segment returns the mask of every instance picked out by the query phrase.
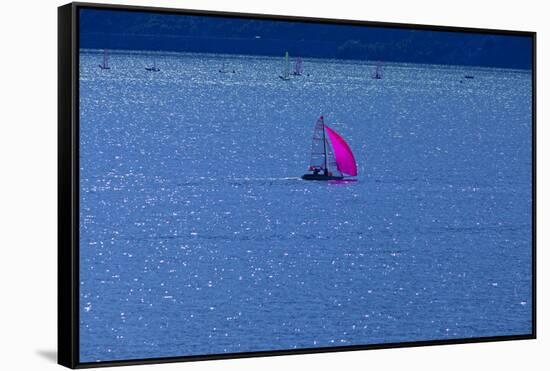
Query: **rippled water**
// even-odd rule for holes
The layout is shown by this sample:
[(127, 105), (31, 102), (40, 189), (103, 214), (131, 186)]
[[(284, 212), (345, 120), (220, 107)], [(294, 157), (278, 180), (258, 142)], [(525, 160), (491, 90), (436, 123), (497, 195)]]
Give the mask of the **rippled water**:
[[(383, 80), (372, 80), (373, 64), (344, 61), (304, 60), (305, 75), (286, 82), (276, 78), (282, 68), (282, 58), (226, 57), (216, 55), (111, 53), (111, 71), (99, 70), (102, 52), (82, 51), (80, 62), (80, 361), (128, 359), (504, 335), (531, 333), (531, 77), (530, 72), (418, 65), (385, 65)], [(320, 115), (348, 141), (358, 160), (358, 182), (347, 183), (306, 182), (299, 179), (307, 168), (313, 126)], [(143, 69), (155, 59), (161, 71), (154, 74)], [(217, 73), (223, 60), (235, 73)], [(474, 74), (475, 79), (462, 80), (465, 73)]]

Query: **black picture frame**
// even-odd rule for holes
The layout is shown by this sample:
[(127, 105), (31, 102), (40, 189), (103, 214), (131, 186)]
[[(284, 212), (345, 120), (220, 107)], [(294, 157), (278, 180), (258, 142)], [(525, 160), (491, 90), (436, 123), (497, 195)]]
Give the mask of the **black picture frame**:
[[(395, 23), (255, 14), (133, 6), (84, 3), (71, 3), (58, 8), (58, 363), (69, 368), (81, 368), (177, 362), (317, 353), (439, 345), (536, 339), (536, 294), (536, 33), (532, 32)], [(437, 31), (523, 36), (531, 38), (532, 46), (532, 227), (532, 333), (523, 335), (423, 341), (299, 349), (185, 356), (176, 357), (137, 359), (82, 363), (79, 358), (79, 157), (79, 10), (83, 8), (161, 13), (166, 14), (197, 15), (275, 20), (285, 20), (317, 23), (385, 27)]]

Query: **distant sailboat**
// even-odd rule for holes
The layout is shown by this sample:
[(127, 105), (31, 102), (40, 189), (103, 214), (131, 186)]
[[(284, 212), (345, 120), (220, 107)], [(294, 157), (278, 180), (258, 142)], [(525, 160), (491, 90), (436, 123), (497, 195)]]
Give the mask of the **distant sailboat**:
[(156, 64), (156, 60), (153, 60), (153, 66), (145, 67), (145, 70), (152, 72), (158, 72), (160, 71), (160, 67), (159, 69)]
[(230, 70), (226, 69), (225, 61), (221, 63), (223, 64), (222, 65), (220, 69), (219, 70), (220, 73), (227, 73), (232, 72), (230, 73), (235, 73), (235, 70)]
[(374, 72), (372, 76), (373, 79), (382, 79), (382, 68), (380, 64), (377, 64)]
[(302, 60), (299, 56), (295, 61), (293, 75), (297, 76), (301, 76), (303, 72)]
[(322, 115), (316, 122), (312, 139), (311, 158), (308, 172), (301, 177), (305, 180), (339, 180), (344, 179), (344, 176), (357, 176), (357, 165), (353, 154), (349, 146), (341, 136), (334, 130), (325, 124)]
[(285, 58), (283, 70), (281, 75), (278, 76), (283, 80), (290, 80), (289, 67), (289, 55), (288, 50), (285, 54)]
[(99, 67), (103, 70), (109, 70), (110, 68), (110, 66), (108, 64), (109, 56), (108, 58), (108, 53), (106, 49), (104, 49), (103, 52), (103, 60), (102, 64), (99, 64)]

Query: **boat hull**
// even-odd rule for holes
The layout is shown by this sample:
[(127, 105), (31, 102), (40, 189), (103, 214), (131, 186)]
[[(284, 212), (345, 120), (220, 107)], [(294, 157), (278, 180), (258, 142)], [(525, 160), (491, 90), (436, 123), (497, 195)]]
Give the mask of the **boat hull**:
[(342, 176), (322, 175), (323, 174), (305, 174), (300, 177), (304, 180), (324, 181), (333, 180), (341, 180), (345, 178)]

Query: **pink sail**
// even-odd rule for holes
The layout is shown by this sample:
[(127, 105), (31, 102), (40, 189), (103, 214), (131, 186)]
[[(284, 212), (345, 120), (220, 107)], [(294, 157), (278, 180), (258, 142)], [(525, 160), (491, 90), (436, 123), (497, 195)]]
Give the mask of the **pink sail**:
[(349, 146), (341, 136), (335, 131), (326, 125), (325, 124), (326, 131), (330, 139), (336, 160), (337, 168), (340, 172), (344, 173), (351, 176), (357, 176), (357, 167), (355, 159), (353, 154)]

